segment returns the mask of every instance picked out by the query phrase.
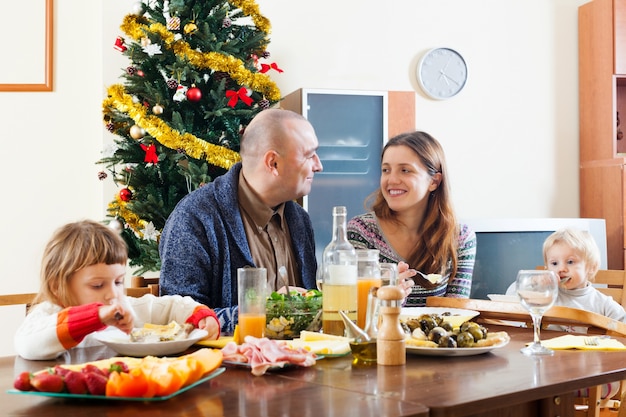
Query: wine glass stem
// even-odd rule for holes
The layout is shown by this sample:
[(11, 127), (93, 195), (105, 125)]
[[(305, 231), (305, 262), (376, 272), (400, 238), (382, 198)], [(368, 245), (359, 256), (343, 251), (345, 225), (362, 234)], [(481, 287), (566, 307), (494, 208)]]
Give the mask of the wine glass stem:
[(534, 345), (538, 346), (541, 344), (540, 339), (540, 331), (541, 327), (542, 315), (535, 314), (531, 314), (532, 320), (533, 320), (534, 336)]

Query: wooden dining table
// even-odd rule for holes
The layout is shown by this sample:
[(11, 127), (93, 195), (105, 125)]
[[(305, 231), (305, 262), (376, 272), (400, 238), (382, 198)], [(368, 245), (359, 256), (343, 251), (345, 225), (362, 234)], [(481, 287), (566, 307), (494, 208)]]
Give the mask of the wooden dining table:
[[(531, 357), (521, 354), (519, 349), (532, 339), (532, 329), (493, 325), (489, 331), (507, 331), (512, 340), (505, 346), (475, 356), (429, 356), (408, 352), (405, 366), (353, 366), (351, 355), (325, 358), (308, 368), (295, 367), (269, 372), (262, 376), (253, 376), (248, 368), (228, 366), (222, 374), (166, 401), (131, 401), (51, 398), (7, 393), (15, 376), (25, 370), (36, 371), (58, 363), (79, 363), (115, 355), (109, 348), (87, 348), (61, 357), (56, 361), (28, 361), (18, 357), (0, 357), (0, 414), (7, 416), (47, 416), (54, 417), (83, 416), (230, 416), (390, 416), (454, 416), (565, 417), (574, 415), (574, 391), (581, 388), (626, 379), (626, 351), (559, 350), (553, 356)], [(564, 333), (543, 331), (544, 339), (558, 336)]]

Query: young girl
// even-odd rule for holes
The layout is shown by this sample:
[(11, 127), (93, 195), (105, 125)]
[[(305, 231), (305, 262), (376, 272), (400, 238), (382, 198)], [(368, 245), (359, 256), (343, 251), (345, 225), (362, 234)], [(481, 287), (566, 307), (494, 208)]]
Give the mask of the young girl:
[(207, 330), (209, 339), (217, 339), (219, 335), (219, 322), (213, 310), (196, 302), (192, 298), (175, 295), (158, 297), (149, 294), (139, 298), (126, 297), (124, 293), (124, 281), (127, 258), (127, 246), (119, 234), (106, 226), (94, 221), (86, 220), (65, 225), (56, 231), (46, 246), (42, 261), (40, 290), (29, 312), (16, 334), (14, 342), (17, 353), (26, 359), (37, 360), (53, 359), (72, 348), (99, 345), (93, 334), (111, 325), (127, 333), (136, 327), (142, 327), (144, 323), (167, 324), (173, 320), (181, 323), (188, 322), (198, 328)]
[(612, 298), (600, 292), (591, 284), (599, 268), (600, 262), (600, 254), (598, 246), (589, 232), (571, 228), (565, 228), (552, 233), (544, 242), (543, 249), (544, 261), (547, 269), (554, 271), (560, 279), (559, 295), (554, 305), (572, 307), (597, 313), (626, 323), (626, 313), (623, 307)]

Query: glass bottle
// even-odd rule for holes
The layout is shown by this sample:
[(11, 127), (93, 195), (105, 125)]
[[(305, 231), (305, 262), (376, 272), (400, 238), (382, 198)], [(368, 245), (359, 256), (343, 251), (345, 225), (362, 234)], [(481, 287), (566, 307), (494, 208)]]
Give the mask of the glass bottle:
[(345, 325), (339, 313), (340, 309), (355, 323), (357, 319), (357, 257), (355, 249), (349, 242), (347, 238), (347, 210), (345, 206), (335, 206), (333, 210), (333, 232), (331, 241), (324, 250), (322, 261), (322, 307), (323, 311), (322, 320), (322, 329), (324, 333), (345, 336)]

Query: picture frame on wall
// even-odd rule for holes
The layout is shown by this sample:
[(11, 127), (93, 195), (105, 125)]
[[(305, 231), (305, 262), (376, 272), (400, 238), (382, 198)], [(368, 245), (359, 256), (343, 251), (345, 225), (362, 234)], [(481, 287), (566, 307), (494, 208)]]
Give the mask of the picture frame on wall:
[(24, 16), (24, 10), (28, 10), (28, 22), (21, 18), (6, 18), (0, 26), (0, 34), (5, 41), (0, 46), (0, 54), (5, 58), (0, 69), (0, 92), (44, 92), (53, 90), (53, 0), (24, 0), (20, 2), (8, 2), (3, 5), (3, 12), (5, 16)]

